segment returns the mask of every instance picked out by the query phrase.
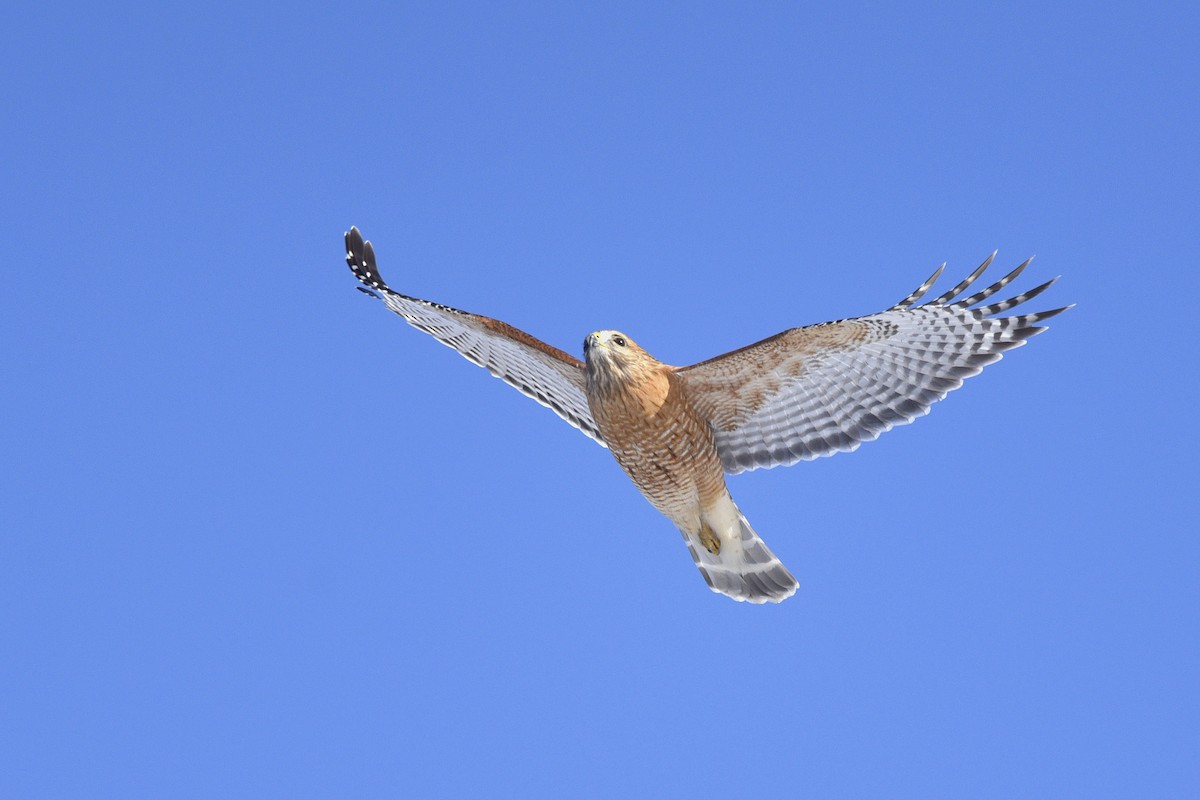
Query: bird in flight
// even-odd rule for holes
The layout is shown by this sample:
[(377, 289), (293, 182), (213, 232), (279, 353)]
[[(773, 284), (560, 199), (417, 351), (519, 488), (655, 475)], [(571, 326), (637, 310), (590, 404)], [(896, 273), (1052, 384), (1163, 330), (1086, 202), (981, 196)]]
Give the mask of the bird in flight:
[(690, 366), (678, 367), (661, 363), (623, 332), (603, 329), (586, 335), (582, 361), (504, 322), (395, 292), (382, 280), (371, 243), (354, 227), (345, 234), (346, 258), (363, 291), (383, 301), (391, 311), (538, 402), (606, 448), (650, 503), (678, 527), (702, 576), (713, 591), (750, 603), (780, 602), (796, 592), (797, 580), (758, 536), (730, 496), (724, 476), (854, 450), (862, 443), (926, 414), (932, 404), (1044, 328), (1039, 324), (1071, 307), (1011, 316), (1000, 316), (1042, 293), (1056, 278), (1006, 300), (980, 305), (1015, 280), (1030, 260), (986, 288), (958, 300), (994, 260), (995, 252), (965, 279), (937, 298), (918, 304), (944, 270), (945, 265), (894, 307), (868, 316), (794, 328), (745, 347)]

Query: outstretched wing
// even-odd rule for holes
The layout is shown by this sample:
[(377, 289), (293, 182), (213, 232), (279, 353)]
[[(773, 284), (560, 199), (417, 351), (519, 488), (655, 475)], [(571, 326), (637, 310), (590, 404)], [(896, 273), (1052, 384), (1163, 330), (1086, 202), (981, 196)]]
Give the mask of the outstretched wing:
[(691, 401), (714, 427), (717, 447), (725, 470), (731, 473), (782, 465), (856, 449), (859, 444), (927, 413), (931, 405), (1011, 349), (1046, 329), (1037, 324), (1071, 307), (1017, 316), (997, 316), (1042, 293), (1057, 278), (1003, 302), (976, 306), (1012, 282), (1031, 262), (1027, 261), (990, 287), (964, 299), (955, 301), (992, 263), (995, 252), (977, 270), (945, 294), (920, 306), (915, 305), (936, 281), (945, 265), (899, 304), (875, 315), (792, 329), (752, 345), (676, 371), (687, 387)]
[(502, 321), (396, 293), (380, 277), (371, 243), (365, 242), (356, 227), (345, 234), (347, 262), (358, 280), (374, 291), (364, 291), (383, 300), (390, 310), (401, 316), (413, 326), (427, 333), (528, 396), (551, 409), (569, 423), (603, 445), (603, 441), (591, 416), (585, 393), (586, 381), (583, 362)]

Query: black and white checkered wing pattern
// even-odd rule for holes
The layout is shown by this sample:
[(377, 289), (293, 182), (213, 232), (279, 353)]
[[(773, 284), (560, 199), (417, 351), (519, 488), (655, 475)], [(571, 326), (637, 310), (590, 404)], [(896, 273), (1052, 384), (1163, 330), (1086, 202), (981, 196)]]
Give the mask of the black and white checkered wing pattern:
[(585, 393), (586, 383), (583, 362), (501, 321), (397, 293), (390, 289), (379, 275), (371, 242), (365, 242), (356, 227), (345, 234), (347, 261), (354, 274), (368, 289), (359, 289), (380, 299), (394, 312), (418, 329), (427, 333), (554, 412), (600, 444), (604, 444), (590, 412)]
[(1054, 280), (999, 303), (978, 305), (1013, 281), (1028, 266), (1028, 261), (994, 284), (962, 300), (955, 300), (982, 274), (995, 254), (973, 273), (941, 297), (916, 306), (940, 274), (941, 269), (913, 293), (891, 309), (871, 316), (793, 329), (756, 344), (678, 371), (688, 386), (692, 402), (712, 423), (722, 464), (729, 473), (776, 466), (852, 450), (896, 426), (906, 424), (927, 413), (931, 405), (1011, 349), (1046, 329), (1038, 325), (1066, 308), (1015, 316), (999, 316), (1043, 292)]

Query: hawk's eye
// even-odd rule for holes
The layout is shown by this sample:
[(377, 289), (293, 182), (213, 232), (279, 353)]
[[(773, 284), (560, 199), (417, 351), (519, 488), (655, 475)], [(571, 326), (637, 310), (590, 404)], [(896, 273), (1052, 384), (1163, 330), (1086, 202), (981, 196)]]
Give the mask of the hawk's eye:
[(623, 337), (619, 336), (614, 336), (613, 341), (616, 345), (621, 347), (625, 347), (627, 343)]

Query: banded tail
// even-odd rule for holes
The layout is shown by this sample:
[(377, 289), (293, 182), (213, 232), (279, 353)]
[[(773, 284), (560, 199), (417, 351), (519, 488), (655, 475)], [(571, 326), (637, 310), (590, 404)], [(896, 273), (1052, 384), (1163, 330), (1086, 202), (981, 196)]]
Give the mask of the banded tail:
[(717, 507), (701, 515), (701, 531), (697, 534), (683, 534), (690, 552), (704, 579), (712, 590), (737, 600), (758, 604), (769, 602), (778, 603), (794, 594), (798, 587), (796, 579), (758, 536), (727, 493)]

